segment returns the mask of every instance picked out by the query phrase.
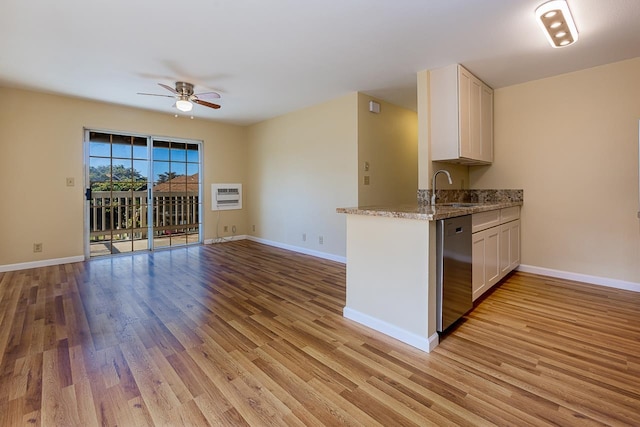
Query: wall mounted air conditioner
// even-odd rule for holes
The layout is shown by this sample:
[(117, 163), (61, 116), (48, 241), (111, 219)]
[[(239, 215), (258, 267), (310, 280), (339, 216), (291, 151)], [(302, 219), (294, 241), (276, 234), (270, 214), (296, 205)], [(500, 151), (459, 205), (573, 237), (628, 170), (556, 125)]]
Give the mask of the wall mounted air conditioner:
[(242, 209), (242, 184), (216, 183), (218, 184), (212, 184), (211, 188), (212, 198), (212, 211), (221, 210), (229, 210)]

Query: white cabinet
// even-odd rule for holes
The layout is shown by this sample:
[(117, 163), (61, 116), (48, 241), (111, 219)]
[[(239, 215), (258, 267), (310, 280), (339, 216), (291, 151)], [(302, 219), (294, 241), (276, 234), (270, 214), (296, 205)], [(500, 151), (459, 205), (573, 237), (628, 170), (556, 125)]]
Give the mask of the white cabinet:
[(500, 239), (499, 243), (500, 247), (500, 274), (503, 278), (508, 273), (516, 268), (520, 263), (520, 221), (519, 219), (500, 225)]
[(498, 282), (501, 274), (499, 262), (500, 256), (500, 227), (493, 227), (488, 229), (472, 234), (472, 291), (474, 300)]
[(481, 135), (481, 161), (489, 163), (493, 162), (493, 89), (483, 83), (481, 95), (481, 119), (480, 117), (481, 129), (480, 131)]
[(430, 71), (430, 85), (431, 145), (432, 161), (448, 161), (465, 164), (487, 164), (493, 161), (493, 90), (463, 67), (457, 64)]
[(472, 280), (473, 300), (475, 300), (513, 270), (520, 264), (520, 219), (519, 206), (499, 210), (489, 211), (473, 214), (472, 219)]

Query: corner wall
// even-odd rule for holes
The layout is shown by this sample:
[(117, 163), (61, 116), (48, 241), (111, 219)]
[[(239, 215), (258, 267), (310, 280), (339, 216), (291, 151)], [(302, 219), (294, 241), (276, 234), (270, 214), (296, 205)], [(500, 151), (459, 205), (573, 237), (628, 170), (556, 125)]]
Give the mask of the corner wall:
[[(356, 206), (358, 202), (357, 161), (357, 92), (352, 94), (250, 126), (248, 158), (249, 182), (244, 190), (250, 212), (248, 220), (248, 234), (258, 240), (323, 256), (345, 257), (346, 253), (346, 215), (336, 213), (335, 208)], [(318, 242), (322, 235), (323, 243)]]
[[(360, 93), (358, 97), (358, 205), (363, 206), (416, 204), (418, 184), (417, 113)], [(369, 112), (369, 101), (377, 101), (381, 106), (380, 114)], [(369, 185), (364, 184), (364, 176), (369, 176)], [(369, 170), (365, 171), (365, 161), (369, 166)]]
[(638, 207), (638, 158), (640, 107), (640, 57), (629, 60), (495, 90), (495, 117), (494, 164), (489, 167), (475, 167), (470, 170), (471, 189), (502, 188), (524, 188), (524, 204), (522, 208), (522, 265), (538, 268), (556, 270), (640, 284), (640, 221), (637, 217)]
[[(84, 185), (83, 153), (84, 127), (117, 131), (202, 140), (204, 157), (203, 173), (204, 185), (204, 239), (215, 238), (215, 215), (211, 210), (210, 185), (214, 182), (246, 182), (246, 128), (197, 119), (175, 118), (171, 115), (114, 105), (30, 91), (0, 87), (0, 217), (0, 266), (84, 256)], [(228, 211), (221, 215), (228, 223), (237, 225), (237, 234), (246, 234), (246, 210)], [(32, 253), (33, 242), (43, 242), (43, 253)], [(74, 178), (76, 186), (66, 187), (66, 177)]]

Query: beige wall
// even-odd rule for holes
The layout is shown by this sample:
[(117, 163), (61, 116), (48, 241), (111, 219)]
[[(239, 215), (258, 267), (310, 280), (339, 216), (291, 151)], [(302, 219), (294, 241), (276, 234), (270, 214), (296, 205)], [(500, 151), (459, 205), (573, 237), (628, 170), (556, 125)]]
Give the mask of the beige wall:
[[(417, 113), (363, 94), (358, 94), (358, 202), (359, 206), (391, 205), (416, 203), (418, 184), (417, 121)], [(376, 114), (369, 111), (369, 103), (372, 99), (381, 105), (381, 112)], [(364, 175), (370, 177), (370, 185), (364, 185)], [(369, 171), (365, 171), (364, 166), (367, 161), (369, 165)]]
[(640, 58), (625, 61), (500, 89), (495, 92), (495, 161), (491, 167), (471, 167), (470, 176), (472, 188), (524, 188), (524, 205), (522, 211), (522, 263), (526, 265), (640, 283), (640, 221), (636, 216), (638, 209), (638, 128), (640, 117)]
[[(0, 233), (0, 266), (10, 264), (79, 256), (84, 255), (83, 127), (126, 132), (204, 140), (204, 239), (215, 238), (215, 215), (210, 209), (210, 184), (217, 181), (230, 182), (246, 182), (246, 128), (189, 118), (175, 118), (171, 115), (53, 95), (14, 89), (0, 88)], [(224, 222), (237, 225), (237, 235), (246, 233), (246, 210), (222, 212)], [(43, 242), (43, 252), (37, 254), (32, 251), (34, 242)], [(66, 187), (65, 177), (74, 177), (75, 187)]]
[[(357, 206), (357, 92), (346, 96), (253, 125), (249, 127), (249, 140), (248, 163), (250, 178), (245, 193), (249, 208), (249, 234), (269, 241), (343, 257), (346, 250), (345, 215), (335, 213), (336, 207)], [(323, 244), (319, 244), (319, 235), (324, 238)], [(301, 238), (306, 233), (306, 242)], [(255, 224), (255, 232), (251, 231)]]

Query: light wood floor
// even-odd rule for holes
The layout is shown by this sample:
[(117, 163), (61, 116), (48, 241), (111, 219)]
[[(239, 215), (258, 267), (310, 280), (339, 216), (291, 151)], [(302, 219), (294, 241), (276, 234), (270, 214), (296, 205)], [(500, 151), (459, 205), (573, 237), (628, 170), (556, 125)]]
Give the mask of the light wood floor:
[(345, 296), (345, 266), (246, 241), (210, 246), (200, 246), (0, 274), (0, 422), (2, 426), (41, 426), (250, 425), (363, 425), (367, 426), (438, 425), (577, 425), (640, 425), (640, 294), (516, 273), (473, 310), (429, 355), (341, 317)]

